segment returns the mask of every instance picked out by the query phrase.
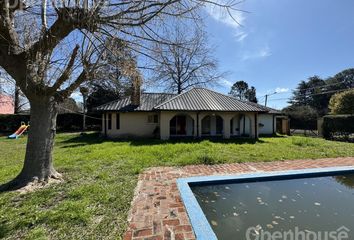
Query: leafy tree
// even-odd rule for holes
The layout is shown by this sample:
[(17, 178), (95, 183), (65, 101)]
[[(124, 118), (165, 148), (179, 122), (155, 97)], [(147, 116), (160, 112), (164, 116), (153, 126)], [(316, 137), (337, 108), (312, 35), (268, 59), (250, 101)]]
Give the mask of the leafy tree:
[(79, 112), (79, 108), (76, 102), (73, 98), (68, 98), (66, 99), (58, 105), (58, 112), (59, 114), (68, 113), (74, 113)]
[(293, 91), (293, 96), (289, 102), (292, 106), (309, 106), (317, 111), (321, 115), (327, 114), (328, 109), (328, 105), (330, 94), (322, 94), (328, 91), (328, 86), (324, 80), (317, 76), (312, 76), (306, 81), (301, 81), (295, 91)]
[(241, 100), (245, 100), (246, 98), (246, 93), (248, 89), (248, 84), (244, 81), (238, 81), (234, 83), (230, 90), (229, 94), (236, 98), (240, 99)]
[(332, 114), (354, 114), (354, 89), (352, 89), (350, 90), (334, 94), (331, 98), (329, 103), (329, 107), (331, 111)]
[(338, 73), (332, 77), (327, 80), (327, 84), (330, 85), (329, 88), (331, 90), (337, 90), (349, 88), (354, 88), (354, 68), (349, 68)]
[(246, 81), (238, 81), (234, 83), (230, 90), (229, 94), (236, 98), (240, 99), (241, 100), (246, 100), (248, 101), (257, 103), (258, 101), (256, 97), (256, 89), (252, 85), (250, 89)]
[(117, 85), (113, 84), (108, 85), (96, 84), (92, 84), (90, 88), (90, 92), (87, 98), (86, 106), (89, 113), (90, 112), (94, 110), (92, 109), (98, 106), (111, 101), (116, 100), (128, 95), (129, 87), (125, 86), (122, 86), (118, 84)]
[[(71, 95), (82, 84), (93, 79), (101, 67), (105, 65), (104, 53), (100, 47), (105, 44), (107, 38), (118, 37), (136, 52), (143, 53), (146, 42), (162, 41), (159, 28), (171, 18), (192, 18), (196, 16), (196, 11), (207, 4), (214, 4), (229, 13), (235, 9), (236, 1), (229, 1), (224, 4), (216, 0), (197, 0), (193, 1), (175, 0), (136, 0), (116, 1), (112, 0), (56, 1), (47, 1), (1, 0), (0, 5), (0, 67), (10, 75), (30, 102), (31, 112), (31, 127), (29, 132), (23, 169), (15, 179), (2, 187), (2, 189), (17, 188), (25, 186), (30, 183), (47, 183), (50, 178), (60, 178), (61, 176), (54, 168), (52, 158), (58, 109), (58, 105)], [(137, 65), (133, 63), (123, 67), (132, 73), (131, 78), (135, 79), (139, 77), (134, 69)]]
[(246, 91), (245, 96), (246, 99), (251, 102), (258, 103), (258, 100), (256, 96), (256, 91), (255, 87), (251, 86), (251, 88), (250, 88)]

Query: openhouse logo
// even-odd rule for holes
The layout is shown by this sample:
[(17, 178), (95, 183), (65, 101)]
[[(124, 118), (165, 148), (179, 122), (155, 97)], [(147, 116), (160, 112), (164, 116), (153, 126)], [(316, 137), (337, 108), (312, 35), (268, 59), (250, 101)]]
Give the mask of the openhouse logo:
[(344, 226), (339, 227), (337, 230), (331, 231), (318, 231), (318, 232), (306, 230), (302, 230), (297, 227), (293, 229), (285, 231), (274, 231), (272, 232), (263, 230), (259, 227), (251, 227), (247, 229), (246, 234), (246, 240), (343, 240), (350, 239), (349, 234), (350, 230)]

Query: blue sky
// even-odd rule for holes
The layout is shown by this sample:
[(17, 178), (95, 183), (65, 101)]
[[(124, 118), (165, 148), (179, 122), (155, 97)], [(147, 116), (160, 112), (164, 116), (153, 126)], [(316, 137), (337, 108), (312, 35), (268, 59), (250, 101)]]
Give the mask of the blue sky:
[[(206, 19), (207, 30), (210, 35), (210, 43), (216, 46), (215, 54), (221, 70), (231, 72), (215, 89), (226, 94), (230, 89), (231, 84), (239, 80), (243, 80), (256, 87), (258, 98), (277, 90), (279, 93), (269, 98), (268, 106), (282, 108), (287, 105), (287, 100), (282, 99), (291, 96), (291, 90), (295, 88), (299, 82), (313, 75), (318, 75), (325, 78), (347, 68), (354, 67), (354, 0), (343, 0), (337, 1), (327, 0), (247, 0), (238, 5), (240, 9), (249, 11), (249, 13), (234, 12), (234, 16), (243, 26), (238, 25), (227, 16), (212, 8), (206, 9), (209, 15)], [(263, 97), (259, 103), (265, 102)]]

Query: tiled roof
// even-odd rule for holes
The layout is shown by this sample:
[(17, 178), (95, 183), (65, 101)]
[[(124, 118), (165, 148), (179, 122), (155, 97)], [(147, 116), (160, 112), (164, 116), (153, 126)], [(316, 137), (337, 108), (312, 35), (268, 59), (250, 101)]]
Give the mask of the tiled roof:
[(113, 101), (102, 105), (96, 108), (97, 111), (119, 111), (123, 112), (142, 111), (152, 111), (155, 106), (160, 104), (170, 99), (175, 96), (177, 95), (175, 94), (157, 93), (142, 93), (141, 96), (141, 104), (138, 106), (131, 105), (131, 102), (130, 97), (126, 97), (122, 99)]
[(201, 111), (233, 111), (256, 112), (268, 112), (266, 110), (257, 106), (244, 101), (241, 101), (235, 98), (210, 90), (203, 88), (194, 88), (186, 92), (176, 96), (156, 106), (155, 109), (162, 110), (166, 110)]

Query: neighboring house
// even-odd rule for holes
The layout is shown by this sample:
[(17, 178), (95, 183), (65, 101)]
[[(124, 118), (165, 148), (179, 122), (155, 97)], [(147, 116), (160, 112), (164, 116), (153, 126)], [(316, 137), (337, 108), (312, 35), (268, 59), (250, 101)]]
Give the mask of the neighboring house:
[(244, 137), (257, 138), (259, 134), (272, 134), (276, 132), (276, 118), (281, 112), (257, 104), (239, 100), (235, 98), (203, 88), (194, 88), (179, 95), (163, 93), (140, 93), (118, 100), (107, 103), (96, 108), (96, 110), (102, 112), (103, 116), (102, 121), (102, 133), (109, 137), (119, 137), (123, 138), (132, 137), (159, 137), (162, 139), (169, 139), (175, 137), (221, 137), (225, 138), (238, 137)]
[(12, 97), (4, 94), (0, 94), (0, 114), (14, 114), (14, 101)]

